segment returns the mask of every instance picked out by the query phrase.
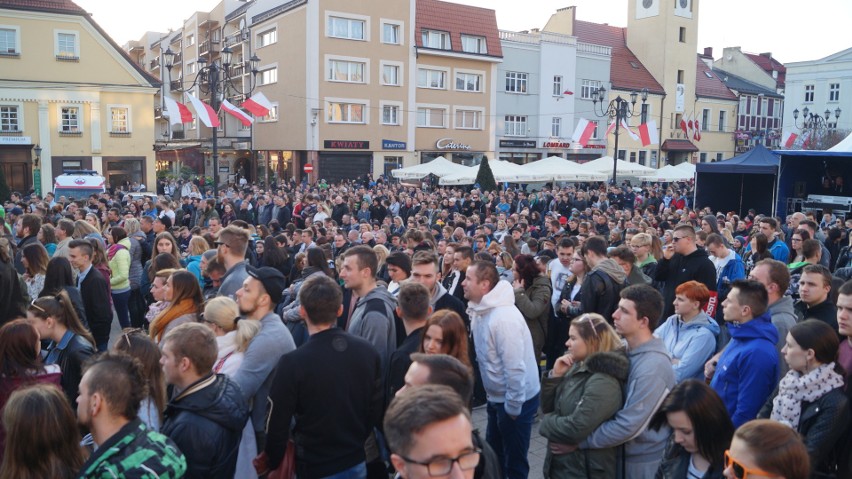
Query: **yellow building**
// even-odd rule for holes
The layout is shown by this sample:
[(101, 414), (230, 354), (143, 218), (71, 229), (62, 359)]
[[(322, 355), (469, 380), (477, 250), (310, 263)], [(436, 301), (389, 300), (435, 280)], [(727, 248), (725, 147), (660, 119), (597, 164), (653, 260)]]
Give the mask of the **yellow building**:
[[(54, 177), (66, 171), (92, 169), (102, 172), (111, 188), (131, 182), (154, 186), (154, 95), (157, 89), (157, 80), (145, 73), (92, 19), (85, 11), (69, 0), (38, 2), (23, 0), (5, 0), (0, 6), (0, 69), (3, 73), (0, 82), (0, 160), (8, 185), (15, 191), (35, 190), (44, 193), (52, 191)], [(32, 151), (37, 144), (41, 149), (41, 157), (37, 159)]]

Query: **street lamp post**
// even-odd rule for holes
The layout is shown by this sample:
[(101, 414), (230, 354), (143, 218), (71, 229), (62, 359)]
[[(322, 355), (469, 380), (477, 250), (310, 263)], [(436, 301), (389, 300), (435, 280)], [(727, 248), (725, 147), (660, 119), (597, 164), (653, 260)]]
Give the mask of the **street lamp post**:
[[(798, 109), (793, 110), (794, 122), (794, 126), (802, 131), (803, 135), (806, 131), (810, 131), (812, 137), (822, 136), (837, 126), (831, 127), (828, 122), (830, 120), (832, 112), (827, 108), (822, 116), (812, 112), (805, 106), (802, 111), (802, 123), (799, 127), (798, 118), (800, 113)], [(835, 125), (842, 111), (839, 107), (834, 110)]]
[[(201, 92), (210, 94), (210, 105), (214, 111), (218, 112), (222, 99), (228, 98), (229, 94), (248, 96), (257, 86), (255, 80), (258, 70), (259, 58), (253, 54), (249, 60), (252, 76), (250, 87), (244, 91), (234, 85), (230, 70), (233, 52), (227, 45), (222, 51), (221, 64), (214, 61), (207, 65), (208, 61), (203, 56), (196, 61), (201, 66), (194, 80), (188, 87), (179, 89), (180, 92), (187, 92), (198, 86)], [(218, 161), (218, 127), (213, 126), (212, 131), (212, 148), (214, 196), (218, 199), (219, 180)], [(175, 55), (169, 48), (163, 54), (166, 66), (170, 75)]]
[[(595, 113), (598, 117), (615, 119), (615, 142), (613, 158), (613, 175), (612, 184), (616, 185), (617, 173), (618, 150), (619, 140), (619, 127), (622, 121), (637, 115), (641, 113), (641, 109), (637, 114), (636, 107), (637, 98), (641, 95), (634, 90), (630, 94), (630, 101), (619, 96), (613, 100), (604, 108), (607, 90), (602, 86), (594, 91), (592, 97)], [(648, 95), (647, 87), (641, 91), (642, 106), (646, 103)]]

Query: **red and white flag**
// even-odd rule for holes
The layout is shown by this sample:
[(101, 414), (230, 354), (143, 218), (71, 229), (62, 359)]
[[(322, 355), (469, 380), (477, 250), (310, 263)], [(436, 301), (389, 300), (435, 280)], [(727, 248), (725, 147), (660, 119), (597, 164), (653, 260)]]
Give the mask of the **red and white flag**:
[(228, 113), (236, 118), (241, 122), (243, 126), (250, 126), (254, 120), (240, 109), (226, 100), (223, 100), (221, 107), (226, 113)]
[(632, 130), (631, 130), (626, 121), (626, 119), (622, 119), (621, 124), (621, 126), (625, 129), (627, 133), (631, 138), (631, 139), (635, 141), (639, 141), (640, 137)]
[(261, 93), (257, 93), (243, 102), (242, 107), (249, 111), (257, 117), (262, 117), (267, 115), (273, 109), (273, 104)]
[(581, 118), (579, 121), (572, 138), (573, 141), (581, 145), (581, 147), (585, 147), (589, 140), (592, 136), (594, 132), (596, 125), (595, 123), (585, 119)]
[(199, 119), (205, 126), (213, 128), (220, 126), (218, 115), (212, 107), (188, 92), (187, 95)]
[(802, 138), (801, 147), (803, 149), (807, 149), (810, 143), (811, 137), (811, 133), (812, 132), (809, 131), (805, 132)]
[(165, 114), (169, 119), (170, 124), (192, 123), (193, 117), (186, 105), (182, 104), (167, 96), (164, 96), (164, 106)]
[(613, 118), (613, 120), (609, 125), (606, 131), (605, 136), (606, 137), (608, 137), (612, 132), (615, 128), (616, 124), (616, 122)]
[(797, 133), (790, 132), (787, 138), (784, 143), (784, 147), (789, 149), (793, 147), (798, 137)]
[(694, 130), (694, 119), (692, 114), (690, 114), (690, 116), (687, 122), (687, 130), (688, 128), (687, 139), (688, 139), (693, 136)]
[(684, 134), (688, 136), (688, 130), (687, 123), (685, 115), (682, 115), (680, 123), (680, 127)]
[(700, 132), (701, 128), (700, 126), (700, 122), (698, 118), (697, 117), (694, 121), (694, 129), (693, 138), (696, 142), (701, 140), (701, 136)]
[(656, 123), (654, 120), (652, 120), (645, 123), (639, 125), (639, 134), (643, 148), (644, 147), (654, 144), (658, 144), (658, 137), (659, 135)]

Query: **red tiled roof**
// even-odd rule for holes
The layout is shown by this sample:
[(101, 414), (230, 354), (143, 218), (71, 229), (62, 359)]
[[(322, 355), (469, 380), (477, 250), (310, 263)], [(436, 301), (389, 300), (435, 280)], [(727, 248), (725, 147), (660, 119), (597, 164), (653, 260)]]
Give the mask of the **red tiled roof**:
[(424, 48), (422, 42), (422, 29), (450, 32), (452, 52), (462, 53), (461, 34), (466, 34), (486, 37), (487, 56), (502, 58), (502, 49), (499, 37), (495, 10), (435, 0), (417, 0), (416, 5), (416, 22), (415, 39), (417, 48)]
[(786, 67), (780, 62), (773, 58), (758, 54), (745, 53), (746, 56), (762, 69), (771, 75), (773, 70), (778, 72), (777, 85), (782, 88), (784, 87), (786, 74)]
[(0, 0), (0, 8), (47, 11), (78, 14), (87, 12), (70, 0)]
[(625, 28), (576, 20), (574, 24), (574, 35), (582, 42), (607, 46), (611, 47), (612, 51), (610, 78), (613, 88), (630, 91), (648, 88), (650, 93), (661, 94), (665, 93), (663, 88), (626, 45)]
[(698, 152), (699, 150), (691, 141), (682, 139), (666, 139), (661, 146), (661, 150), (665, 151), (686, 152)]
[(736, 101), (738, 98), (725, 84), (707, 64), (702, 60), (699, 54), (697, 60), (696, 83), (696, 97), (705, 97)]

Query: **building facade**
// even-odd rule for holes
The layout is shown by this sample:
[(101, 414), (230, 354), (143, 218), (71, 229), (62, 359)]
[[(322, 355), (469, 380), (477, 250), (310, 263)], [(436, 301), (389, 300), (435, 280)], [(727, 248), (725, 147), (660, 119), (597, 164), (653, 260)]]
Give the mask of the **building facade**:
[(729, 127), (736, 119), (738, 100), (737, 95), (729, 89), (719, 74), (712, 69), (713, 56), (697, 55), (695, 119), (698, 123), (698, 134), (693, 134), (693, 140), (700, 149), (698, 156), (698, 163), (720, 161), (731, 158), (735, 155), (734, 143), (731, 138)]
[[(3, 73), (0, 83), (0, 160), (7, 183), (13, 191), (25, 192), (32, 189), (42, 194), (53, 190), (54, 177), (65, 172), (83, 169), (95, 169), (106, 177), (108, 185), (113, 188), (134, 183), (154, 182), (154, 154), (151, 148), (154, 137), (154, 98), (157, 82), (126, 55), (91, 18), (85, 11), (70, 1), (44, 3), (21, 0), (9, 0), (0, 5), (0, 40), (3, 46), (0, 55), (0, 69)], [(40, 159), (35, 157), (33, 151), (37, 144), (41, 149)]]

